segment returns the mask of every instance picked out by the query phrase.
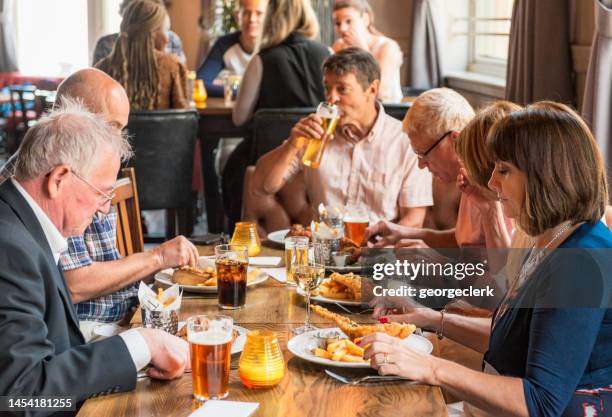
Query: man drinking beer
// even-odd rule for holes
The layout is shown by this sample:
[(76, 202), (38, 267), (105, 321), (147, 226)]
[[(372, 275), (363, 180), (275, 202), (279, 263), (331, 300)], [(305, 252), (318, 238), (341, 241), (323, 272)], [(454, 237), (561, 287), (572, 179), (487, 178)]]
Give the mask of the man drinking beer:
[[(316, 114), (312, 114), (300, 120), (293, 128), (289, 137), (282, 145), (266, 154), (258, 160), (254, 177), (254, 192), (260, 194), (276, 194), (293, 175), (303, 170), (307, 194), (314, 214), (319, 203), (339, 207), (349, 206), (361, 208), (366, 211), (370, 225), (382, 219), (416, 227), (422, 226), (427, 206), (432, 206), (431, 174), (419, 169), (417, 157), (410, 145), (408, 137), (402, 130), (401, 122), (386, 114), (380, 102), (376, 100), (380, 82), (380, 67), (371, 54), (359, 48), (347, 48), (328, 58), (323, 67), (326, 101), (338, 107), (339, 115), (335, 132), (326, 131), (323, 118)], [(314, 140), (320, 140), (323, 153), (319, 164), (304, 164), (303, 159), (307, 145)]]

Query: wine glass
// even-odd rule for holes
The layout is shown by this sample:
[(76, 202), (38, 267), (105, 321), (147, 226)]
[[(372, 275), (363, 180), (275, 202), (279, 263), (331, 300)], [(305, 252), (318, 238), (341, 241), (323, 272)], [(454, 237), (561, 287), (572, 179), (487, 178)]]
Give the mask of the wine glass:
[(322, 244), (316, 243), (311, 246), (309, 253), (309, 258), (307, 264), (295, 264), (292, 266), (294, 279), (299, 288), (303, 290), (306, 296), (307, 311), (305, 324), (293, 330), (295, 334), (301, 334), (305, 332), (318, 329), (310, 324), (310, 320), (311, 308), (310, 309), (312, 291), (316, 290), (322, 282), (325, 276), (324, 247)]

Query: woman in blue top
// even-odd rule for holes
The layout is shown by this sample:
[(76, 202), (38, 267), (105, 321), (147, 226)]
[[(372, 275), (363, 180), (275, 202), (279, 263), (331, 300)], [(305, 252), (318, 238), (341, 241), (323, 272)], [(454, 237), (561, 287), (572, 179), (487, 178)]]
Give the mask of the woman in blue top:
[(441, 314), (436, 328), (456, 340), (485, 353), (484, 372), (474, 371), (455, 363), (418, 352), (400, 344), (396, 339), (380, 333), (368, 336), (361, 341), (362, 346), (368, 345), (365, 355), (380, 374), (395, 374), (445, 388), (466, 401), (465, 415), (524, 416), (607, 416), (612, 410), (612, 313), (609, 307), (612, 268), (608, 248), (612, 248), (612, 234), (602, 221), (608, 197), (605, 169), (595, 141), (583, 120), (567, 106), (550, 102), (539, 102), (514, 113), (495, 123), (486, 141), (497, 162), (488, 186), (498, 194), (506, 215), (514, 219), (519, 227), (533, 239), (533, 248), (525, 257), (520, 271), (512, 281), (507, 295), (490, 319)]

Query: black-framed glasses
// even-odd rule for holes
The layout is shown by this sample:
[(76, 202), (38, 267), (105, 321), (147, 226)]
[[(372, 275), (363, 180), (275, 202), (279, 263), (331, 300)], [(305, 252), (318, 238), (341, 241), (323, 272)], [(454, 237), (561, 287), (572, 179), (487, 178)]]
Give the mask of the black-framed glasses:
[(72, 171), (73, 174), (82, 181), (95, 191), (96, 193), (100, 195), (103, 199), (101, 199), (99, 204), (100, 206), (104, 206), (108, 203), (112, 201), (112, 200), (115, 196), (115, 195), (114, 191), (109, 194), (104, 192), (92, 184), (87, 180), (74, 171)]
[(425, 151), (421, 153), (416, 152), (418, 159), (423, 159), (427, 157), (427, 155), (431, 153), (436, 146), (445, 139), (448, 135), (452, 133), (454, 131), (450, 130), (452, 131), (448, 131), (445, 133), (438, 139)]

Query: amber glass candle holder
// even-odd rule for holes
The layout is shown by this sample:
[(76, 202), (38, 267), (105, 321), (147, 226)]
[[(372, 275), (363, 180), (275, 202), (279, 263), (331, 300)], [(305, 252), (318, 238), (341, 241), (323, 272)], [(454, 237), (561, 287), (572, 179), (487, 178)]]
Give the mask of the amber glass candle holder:
[(197, 109), (202, 109), (206, 108), (207, 92), (203, 80), (197, 79), (199, 80), (195, 80), (193, 92), (193, 98), (195, 105)]
[(273, 332), (268, 330), (256, 330), (248, 333), (246, 342), (240, 358), (238, 373), (240, 379), (245, 386), (250, 389), (259, 389), (271, 387), (277, 385), (283, 378), (285, 374), (285, 365), (277, 335)]
[(253, 222), (237, 222), (235, 226), (234, 232), (230, 243), (233, 245), (240, 245), (248, 247), (248, 257), (256, 257), (261, 251), (261, 242), (257, 230), (256, 224)]

